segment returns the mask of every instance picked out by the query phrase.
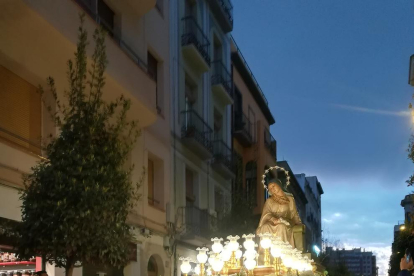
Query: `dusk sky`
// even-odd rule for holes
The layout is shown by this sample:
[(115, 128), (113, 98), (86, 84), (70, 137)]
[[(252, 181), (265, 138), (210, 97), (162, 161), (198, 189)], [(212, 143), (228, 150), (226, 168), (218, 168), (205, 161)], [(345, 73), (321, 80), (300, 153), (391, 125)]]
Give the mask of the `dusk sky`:
[(414, 169), (414, 165), (407, 157), (406, 149), (413, 125), (407, 108), (414, 89), (408, 85), (408, 67), (410, 55), (414, 53), (414, 1), (408, 0), (233, 0), (235, 24), (233, 35), (269, 101), (270, 108), (276, 120), (271, 130), (278, 143), (278, 160), (287, 160), (294, 172), (317, 176), (325, 192), (322, 198), (323, 233), (333, 239), (339, 239), (346, 248), (363, 247), (376, 253), (380, 268), (379, 275), (386, 275), (393, 236), (393, 226), (404, 219), (403, 209), (400, 205), (401, 200), (414, 189), (406, 186), (405, 181)]

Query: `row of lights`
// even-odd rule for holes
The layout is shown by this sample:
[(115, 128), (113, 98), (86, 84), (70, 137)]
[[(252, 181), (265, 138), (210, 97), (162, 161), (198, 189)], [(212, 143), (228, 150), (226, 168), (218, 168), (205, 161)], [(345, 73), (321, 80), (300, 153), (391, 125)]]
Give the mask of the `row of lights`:
[[(182, 263), (180, 267), (182, 273), (186, 276), (192, 271), (196, 275), (200, 276), (218, 274), (226, 275), (245, 269), (248, 271), (249, 275), (253, 275), (254, 269), (258, 267), (273, 267), (276, 275), (280, 275), (282, 265), (286, 270), (290, 271), (294, 270), (300, 273), (312, 271), (312, 264), (313, 260), (309, 260), (307, 256), (303, 256), (301, 252), (291, 246), (288, 242), (284, 242), (278, 237), (273, 236), (271, 233), (258, 234), (260, 238), (260, 246), (264, 249), (263, 266), (257, 266), (259, 254), (255, 249), (259, 246), (254, 242), (255, 234), (243, 235), (244, 241), (243, 246), (246, 252), (242, 252), (242, 246), (238, 244), (239, 236), (228, 236), (224, 246), (222, 245), (223, 238), (216, 238), (210, 239), (213, 243), (211, 247), (211, 252), (207, 247), (197, 248), (198, 253), (197, 258), (198, 262), (193, 271), (190, 262), (194, 262), (190, 258), (186, 257), (180, 257)], [(271, 265), (271, 255), (274, 260)], [(243, 260), (243, 266), (241, 263)]]

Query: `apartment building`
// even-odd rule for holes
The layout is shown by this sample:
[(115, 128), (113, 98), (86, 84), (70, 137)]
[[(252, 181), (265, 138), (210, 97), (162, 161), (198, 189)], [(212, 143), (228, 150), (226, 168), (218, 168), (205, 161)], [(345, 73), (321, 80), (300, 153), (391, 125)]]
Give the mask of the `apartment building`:
[[(52, 123), (36, 91), (38, 84), (45, 86), (45, 81), (48, 76), (54, 76), (60, 96), (67, 85), (66, 66), (67, 60), (73, 57), (76, 47), (80, 12), (85, 14), (85, 25), (92, 41), (92, 32), (101, 24), (108, 32), (106, 43), (109, 64), (107, 68), (104, 98), (110, 100), (123, 95), (131, 100), (130, 118), (139, 120), (142, 134), (130, 155), (130, 163), (135, 165), (131, 180), (138, 180), (143, 166), (147, 168), (147, 175), (142, 191), (142, 199), (129, 218), (129, 223), (136, 227), (136, 243), (132, 245), (138, 252), (131, 257), (131, 263), (122, 270), (86, 266), (75, 269), (75, 275), (95, 275), (99, 272), (103, 275), (160, 275), (170, 275), (169, 258), (164, 249), (164, 238), (167, 234), (166, 210), (170, 197), (171, 140), (170, 129), (170, 84), (169, 71), (170, 67), (169, 26), (170, 6), (168, 0), (125, 1), (107, 0), (68, 0), (52, 1), (6, 0), (0, 2), (0, 153), (0, 217), (4, 220), (19, 221), (21, 217), (18, 190), (22, 188), (22, 175), (30, 172), (30, 168), (42, 158), (41, 139), (51, 134), (56, 135), (58, 131)], [(46, 269), (49, 275), (64, 275), (63, 270), (47, 264)], [(7, 242), (1, 239), (0, 250), (10, 250)], [(93, 42), (88, 49), (88, 55), (92, 54)]]
[(270, 128), (275, 122), (266, 98), (260, 86), (256, 80), (235, 40), (231, 38), (231, 54), (232, 72), (234, 84), (234, 99), (232, 124), (233, 134), (233, 146), (236, 158), (241, 164), (242, 172), (239, 180), (235, 181), (233, 189), (235, 193), (244, 193), (246, 200), (250, 201), (255, 206), (254, 213), (260, 215), (268, 195), (261, 182), (264, 171), (268, 168), (276, 165), (276, 141), (270, 132)]
[[(229, 0), (171, 0), (170, 24), (171, 66), (171, 151), (173, 167), (172, 171), (171, 212), (171, 220), (175, 225), (175, 236), (177, 244), (177, 256), (191, 256), (195, 261), (197, 253), (194, 249), (198, 246), (209, 243), (216, 226), (217, 219), (230, 208), (232, 179), (234, 179), (231, 138), (231, 107), (233, 103), (233, 86), (230, 71), (230, 40), (229, 33), (233, 27), (232, 6)], [(179, 263), (176, 257), (175, 261), (177, 272), (179, 274)]]
[(307, 176), (303, 173), (301, 174), (295, 174), (295, 177), (300, 185), (306, 197), (308, 202), (306, 206), (306, 210), (305, 217), (302, 221), (306, 227), (306, 235), (308, 242), (308, 248), (309, 252), (316, 253), (314, 246), (317, 246), (318, 250), (322, 250), (322, 240), (321, 207), (321, 196), (324, 192), (321, 185), (316, 176)]
[(330, 264), (338, 264), (343, 263), (353, 275), (358, 276), (374, 276), (378, 275), (377, 271), (376, 262), (376, 256), (371, 252), (365, 251), (365, 249), (355, 248), (351, 250), (339, 249), (334, 250), (332, 247), (327, 247), (326, 252), (328, 255)]

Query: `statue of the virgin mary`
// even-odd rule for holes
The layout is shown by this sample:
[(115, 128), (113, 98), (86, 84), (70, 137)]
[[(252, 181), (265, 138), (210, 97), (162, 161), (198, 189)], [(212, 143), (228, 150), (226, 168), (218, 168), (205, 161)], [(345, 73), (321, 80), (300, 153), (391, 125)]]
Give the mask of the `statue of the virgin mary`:
[(283, 191), (281, 181), (277, 179), (270, 179), (267, 184), (267, 188), (271, 196), (265, 202), (258, 228), (257, 227), (256, 234), (270, 233), (278, 237), (285, 242), (289, 242), (295, 249), (295, 244), (293, 234), (293, 226), (302, 224), (301, 220), (297, 211), (296, 204), (293, 195), (290, 194)]

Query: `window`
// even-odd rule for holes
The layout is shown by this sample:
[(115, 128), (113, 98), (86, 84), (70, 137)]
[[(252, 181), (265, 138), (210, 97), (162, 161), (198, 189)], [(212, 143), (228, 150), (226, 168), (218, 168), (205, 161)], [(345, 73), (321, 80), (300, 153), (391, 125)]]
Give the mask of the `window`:
[(198, 97), (197, 91), (197, 87), (191, 80), (187, 74), (185, 77), (185, 102), (186, 110), (190, 110), (194, 108), (193, 107)]
[(195, 195), (194, 182), (195, 179), (193, 171), (192, 171), (187, 168), (186, 167), (185, 174), (186, 193), (186, 199), (187, 205), (193, 205), (196, 199)]
[(214, 139), (217, 140), (223, 140), (223, 130), (222, 132), (223, 126), (223, 117), (221, 113), (215, 108), (214, 109)]
[(114, 37), (114, 22), (115, 14), (113, 10), (102, 0), (75, 0), (91, 17), (95, 19), (97, 23), (98, 23), (107, 31), (110, 36)]
[(220, 188), (215, 187), (215, 192), (214, 196), (215, 202), (215, 209), (218, 218), (221, 218), (224, 213), (224, 201), (222, 192), (218, 189)]
[(256, 141), (256, 120), (255, 113), (254, 113), (252, 108), (249, 105), (248, 110), (248, 118), (252, 126), (252, 135), (253, 141)]
[(26, 81), (4, 67), (0, 66), (0, 140), (5, 140), (17, 146), (28, 150), (37, 154), (41, 154), (41, 98), (36, 87)]
[(148, 162), (147, 167), (148, 192), (148, 204), (154, 207), (164, 210), (164, 170), (163, 161), (157, 158), (151, 154), (149, 154)]
[(214, 42), (213, 40), (214, 46), (214, 50), (213, 54), (214, 56), (214, 61), (217, 61), (222, 60), (222, 47), (221, 43), (217, 37), (215, 35), (214, 37)]
[(245, 170), (246, 178), (246, 199), (255, 206), (257, 205), (257, 165), (255, 161), (249, 161), (246, 165), (246, 172)]
[(152, 54), (148, 52), (147, 58), (148, 68), (148, 73), (153, 80), (155, 81), (156, 87), (156, 106), (158, 113), (161, 113), (160, 98), (160, 91), (158, 81), (158, 61)]
[(155, 200), (154, 197), (155, 193), (154, 188), (155, 190), (154, 179), (154, 163), (153, 161), (149, 159), (148, 162), (148, 167), (147, 171), (148, 179), (148, 200), (149, 204), (153, 205)]

